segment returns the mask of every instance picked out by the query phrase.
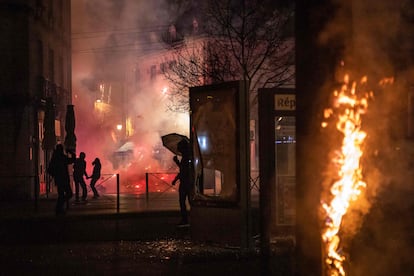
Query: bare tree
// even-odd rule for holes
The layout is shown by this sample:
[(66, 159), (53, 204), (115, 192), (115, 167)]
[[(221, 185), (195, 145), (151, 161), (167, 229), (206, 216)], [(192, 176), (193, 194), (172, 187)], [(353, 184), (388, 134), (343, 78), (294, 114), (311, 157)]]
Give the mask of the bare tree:
[(294, 81), (294, 49), (292, 21), (293, 17), (293, 6), (280, 6), (277, 1), (265, 0), (238, 1), (230, 0), (208, 0), (202, 8), (203, 14), (202, 22), (193, 21), (193, 32), (180, 42), (173, 44), (175, 63), (165, 72), (165, 76), (173, 85), (170, 108), (176, 111), (187, 110), (188, 87), (234, 80), (243, 80), (248, 82), (251, 96), (251, 105), (255, 106), (257, 102), (257, 89), (263, 87), (277, 87), (290, 84)]

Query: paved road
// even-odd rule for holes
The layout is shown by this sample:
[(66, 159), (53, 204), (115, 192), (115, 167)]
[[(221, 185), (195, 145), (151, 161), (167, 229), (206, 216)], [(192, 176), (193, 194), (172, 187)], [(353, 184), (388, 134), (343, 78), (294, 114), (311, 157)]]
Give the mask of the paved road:
[[(196, 242), (191, 240), (191, 228), (177, 228), (176, 224), (179, 220), (178, 202), (175, 194), (148, 201), (142, 197), (124, 195), (120, 197), (120, 208), (117, 212), (117, 198), (113, 195), (107, 195), (83, 205), (70, 205), (66, 216), (55, 217), (54, 212), (55, 199), (39, 199), (37, 212), (33, 202), (0, 202), (0, 275), (168, 275), (260, 275), (264, 267), (270, 269), (266, 275), (278, 275), (285, 276), (294, 275), (294, 259), (289, 244), (283, 243), (276, 244), (274, 253), (268, 265), (264, 265), (258, 253), (258, 239), (251, 250), (247, 251), (222, 245)], [(412, 219), (412, 194), (405, 191), (401, 193), (394, 191), (392, 195), (407, 204), (392, 205), (390, 197), (385, 197), (374, 206), (354, 241), (351, 248), (352, 275), (413, 275), (414, 269), (412, 259), (413, 248)], [(371, 260), (377, 260), (374, 267)]]
[[(0, 275), (128, 275), (259, 275), (261, 267), (260, 258), (254, 254), (241, 253), (238, 249), (218, 247), (208, 245), (194, 244), (186, 240), (163, 239), (151, 241), (123, 241), (72, 243), (33, 244), (25, 245), (0, 245), (1, 269)], [(289, 267), (290, 259), (283, 257), (275, 259), (274, 267), (276, 272), (272, 275), (292, 275)]]

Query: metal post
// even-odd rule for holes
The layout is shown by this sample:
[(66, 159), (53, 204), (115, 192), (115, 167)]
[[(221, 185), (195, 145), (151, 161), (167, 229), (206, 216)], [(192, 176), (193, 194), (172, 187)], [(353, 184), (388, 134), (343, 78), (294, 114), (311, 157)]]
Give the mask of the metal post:
[(238, 147), (240, 162), (239, 166), (240, 188), (240, 203), (242, 215), (242, 235), (241, 246), (245, 249), (251, 249), (253, 245), (252, 234), (252, 220), (251, 205), (250, 180), (250, 137), (249, 118), (250, 114), (249, 105), (249, 99), (248, 95), (249, 91), (249, 83), (246, 79), (240, 82), (239, 101), (237, 104), (239, 109), (239, 130), (238, 128), (239, 149)]
[(49, 150), (45, 149), (45, 166), (45, 170), (44, 168), (46, 179), (46, 198), (49, 198), (50, 186), (50, 176), (48, 172), (47, 174), (47, 169), (49, 165), (48, 151)]
[(271, 252), (270, 244), (271, 236), (271, 209), (273, 197), (272, 188), (275, 182), (274, 147), (274, 140), (275, 142), (274, 132), (268, 133), (269, 126), (274, 126), (274, 106), (273, 93), (268, 93), (270, 90), (259, 89), (258, 93), (259, 107), (258, 111), (259, 115), (259, 164), (266, 164), (266, 166), (260, 166), (260, 172), (259, 205), (260, 217), (259, 215), (260, 235), (261, 267), (262, 271), (262, 275), (271, 275), (271, 269), (270, 262)]
[(149, 198), (149, 175), (150, 174), (146, 173), (146, 204), (148, 204)]
[(119, 173), (116, 175), (117, 179), (117, 213), (119, 213), (120, 209), (120, 188)]
[(34, 193), (35, 205), (34, 207), (36, 212), (38, 211), (38, 207), (39, 187), (40, 183), (39, 178), (39, 137), (38, 116), (38, 103), (36, 100), (33, 106), (34, 116), (33, 124), (34, 128), (34, 136), (32, 136), (32, 143), (33, 153), (34, 175), (35, 176), (34, 183)]
[(38, 175), (35, 175), (34, 184), (34, 193), (35, 205), (34, 209), (35, 207), (35, 212), (39, 211), (38, 210), (38, 206), (39, 190), (39, 179)]
[(414, 86), (413, 84), (410, 88), (410, 90), (408, 93), (407, 113), (407, 137), (409, 138), (413, 138), (414, 136)]

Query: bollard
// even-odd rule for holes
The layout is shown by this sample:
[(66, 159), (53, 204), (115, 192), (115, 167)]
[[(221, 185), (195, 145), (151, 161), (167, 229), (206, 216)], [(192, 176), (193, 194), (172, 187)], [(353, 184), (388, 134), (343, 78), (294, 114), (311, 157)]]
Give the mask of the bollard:
[(412, 84), (411, 89), (408, 93), (407, 112), (407, 137), (409, 138), (413, 138), (414, 136), (414, 129), (413, 125), (414, 121), (414, 84), (413, 86)]
[(37, 176), (35, 176), (34, 183), (34, 194), (35, 204), (34, 209), (35, 207), (35, 212), (39, 211), (38, 210), (38, 206), (39, 190), (39, 177)]
[(150, 174), (146, 173), (146, 204), (148, 204), (149, 198), (149, 175)]
[(115, 176), (117, 176), (117, 213), (119, 213), (120, 207), (120, 188), (119, 173)]

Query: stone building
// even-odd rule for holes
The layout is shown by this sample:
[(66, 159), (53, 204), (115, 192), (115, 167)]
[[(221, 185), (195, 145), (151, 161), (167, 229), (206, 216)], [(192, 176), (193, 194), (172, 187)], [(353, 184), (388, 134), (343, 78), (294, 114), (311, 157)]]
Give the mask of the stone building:
[[(64, 125), (67, 105), (71, 105), (71, 0), (1, 0), (0, 5), (0, 25), (2, 36), (0, 43), (1, 50), (0, 99), (0, 193), (2, 198), (32, 198), (46, 192), (45, 164), (55, 144), (63, 141), (65, 133)], [(50, 126), (52, 139), (47, 142), (44, 138), (45, 131), (44, 127), (46, 106), (46, 100), (52, 103), (55, 111)]]

